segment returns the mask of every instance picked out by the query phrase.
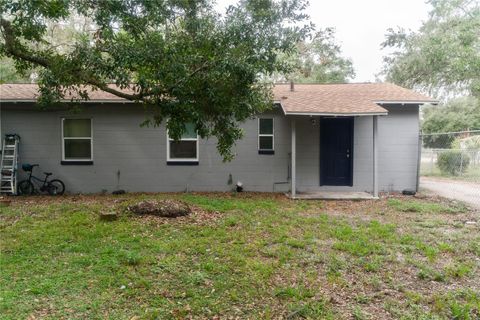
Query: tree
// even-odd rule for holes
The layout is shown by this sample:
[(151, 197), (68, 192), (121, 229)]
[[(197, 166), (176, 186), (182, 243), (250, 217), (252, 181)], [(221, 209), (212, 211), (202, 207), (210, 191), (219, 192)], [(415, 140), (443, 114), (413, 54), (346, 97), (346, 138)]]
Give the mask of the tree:
[[(471, 97), (464, 97), (451, 100), (447, 104), (438, 106), (429, 106), (424, 108), (424, 117), (422, 125), (422, 129), (424, 133), (431, 133), (454, 132), (464, 131), (476, 129), (480, 129), (480, 103), (478, 99)], [(456, 137), (456, 135), (447, 136), (443, 135), (435, 136), (437, 135), (427, 136), (424, 137), (424, 143), (426, 147), (437, 148), (449, 148)]]
[(416, 87), (435, 94), (466, 93), (480, 97), (480, 6), (477, 0), (430, 0), (429, 2), (432, 6), (429, 19), (424, 23), (418, 32), (407, 32), (401, 28), (396, 31), (390, 29), (383, 47), (397, 49), (393, 53), (385, 58), (385, 73), (389, 81), (411, 88)]
[[(47, 22), (46, 25), (45, 38), (51, 47), (55, 47), (57, 51), (64, 52), (68, 52), (72, 45), (78, 32), (86, 32), (91, 24), (91, 20), (86, 17), (81, 17), (77, 15), (72, 15), (65, 21), (58, 22), (52, 21)], [(0, 83), (18, 83), (35, 82), (39, 68), (31, 69), (25, 69), (20, 66), (19, 71), (15, 67), (15, 60), (8, 57), (4, 57), (0, 59)], [(43, 44), (39, 43), (34, 48), (39, 49), (37, 48)]]
[(291, 74), (284, 76), (277, 77), (277, 80), (282, 81), (291, 80), (302, 83), (343, 83), (354, 77), (355, 73), (352, 61), (341, 56), (342, 53), (341, 48), (337, 43), (335, 37), (335, 31), (332, 27), (318, 30), (311, 41), (302, 41), (297, 44), (297, 52), (293, 55), (286, 57), (287, 62), (291, 64), (294, 70)]
[(0, 84), (5, 83), (22, 83), (29, 82), (30, 80), (28, 74), (19, 74), (15, 68), (14, 62), (11, 58), (5, 57), (0, 59)]
[[(107, 0), (103, 1), (85, 0), (0, 0), (0, 28), (1, 34), (0, 57), (6, 56), (15, 60), (18, 71), (39, 68), (40, 104), (50, 104), (60, 100), (69, 92), (74, 92), (82, 99), (89, 99), (85, 85), (141, 104), (154, 114), (145, 124), (157, 125), (166, 120), (168, 131), (174, 139), (179, 139), (185, 130), (185, 123), (194, 123), (200, 137), (215, 136), (218, 140), (217, 148), (226, 161), (232, 158), (231, 146), (243, 135), (238, 123), (272, 106), (271, 87), (261, 79), (276, 72), (290, 72), (289, 66), (278, 59), (280, 55), (287, 55), (294, 52), (296, 43), (302, 40), (311, 28), (304, 13), (306, 0), (241, 0), (238, 5), (229, 7), (225, 14), (221, 15), (214, 11), (210, 0)], [(63, 25), (74, 16), (87, 21), (82, 28), (76, 28), (68, 43), (58, 46), (48, 33), (50, 24)]]

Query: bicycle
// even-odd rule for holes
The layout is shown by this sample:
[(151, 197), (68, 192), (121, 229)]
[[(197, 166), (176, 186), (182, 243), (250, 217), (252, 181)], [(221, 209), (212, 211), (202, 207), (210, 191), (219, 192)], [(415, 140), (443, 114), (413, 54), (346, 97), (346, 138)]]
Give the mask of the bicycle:
[(38, 185), (40, 185), (39, 190), (42, 192), (47, 192), (51, 195), (62, 195), (65, 191), (65, 186), (63, 182), (59, 179), (47, 180), (53, 174), (49, 172), (44, 172), (46, 178), (41, 179), (33, 175), (33, 168), (40, 166), (37, 164), (23, 164), (22, 167), (23, 171), (29, 172), (29, 178), (18, 183), (18, 193), (21, 195), (30, 195), (34, 194), (37, 190), (33, 182)]

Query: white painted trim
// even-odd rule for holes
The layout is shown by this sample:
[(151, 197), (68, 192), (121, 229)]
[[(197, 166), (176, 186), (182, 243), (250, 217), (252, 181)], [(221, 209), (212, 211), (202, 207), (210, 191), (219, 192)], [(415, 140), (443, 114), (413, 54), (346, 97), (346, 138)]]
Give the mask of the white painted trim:
[[(63, 99), (58, 102), (71, 103), (76, 103), (74, 102), (81, 103), (137, 103), (134, 101), (123, 99), (105, 99), (85, 100), (73, 101), (69, 99)], [(440, 100), (420, 100), (416, 101), (400, 100), (391, 100), (393, 101), (385, 100), (380, 100), (378, 101), (373, 101), (374, 103), (381, 104), (428, 104), (426, 103), (434, 104), (438, 104)], [(0, 99), (0, 103), (18, 103), (33, 102), (33, 103), (37, 102), (37, 99)], [(283, 106), (280, 100), (274, 100), (273, 103), (276, 104), (280, 104), (284, 112)]]
[(428, 103), (433, 104), (437, 104), (440, 102), (437, 100), (419, 100), (415, 101), (401, 100), (393, 100), (391, 101), (387, 100), (381, 100), (377, 101), (373, 101), (374, 103), (381, 104), (426, 104)]
[[(258, 129), (257, 133), (258, 133), (257, 143), (257, 147), (258, 151), (274, 151), (275, 149), (275, 121), (273, 117), (259, 117), (258, 120)], [(272, 120), (272, 134), (261, 134), (260, 131), (260, 121), (261, 119), (265, 119)], [(261, 149), (260, 146), (260, 137), (272, 137), (272, 149)]]
[[(88, 162), (93, 161), (93, 122), (92, 118), (63, 118), (62, 116), (61, 121), (61, 131), (62, 137), (61, 135), (62, 141), (62, 161), (72, 161), (79, 162), (83, 161)], [(66, 159), (65, 156), (65, 140), (90, 140), (91, 152), (90, 159), (82, 159), (72, 158)], [(89, 137), (64, 137), (64, 121), (67, 120), (90, 120), (91, 132), (91, 136)]]
[(166, 145), (167, 155), (167, 162), (171, 161), (192, 162), (198, 162), (199, 160), (199, 136), (197, 133), (197, 138), (183, 138), (178, 141), (196, 141), (196, 158), (171, 158), (170, 155), (170, 141), (174, 141), (172, 138), (171, 140), (168, 133), (168, 129), (166, 129), (166, 140), (167, 147)]
[(288, 112), (284, 115), (290, 116), (288, 115), (303, 116), (331, 116), (336, 117), (349, 116), (347, 117), (356, 116), (384, 116), (388, 115), (388, 112), (384, 112), (366, 113), (354, 113), (356, 112), (348, 113), (334, 113), (318, 112), (320, 113), (314, 112)]
[(282, 101), (274, 101), (274, 105), (275, 103), (280, 104), (280, 106), (284, 115), (287, 115), (287, 113), (284, 108), (282, 103), (280, 102)]

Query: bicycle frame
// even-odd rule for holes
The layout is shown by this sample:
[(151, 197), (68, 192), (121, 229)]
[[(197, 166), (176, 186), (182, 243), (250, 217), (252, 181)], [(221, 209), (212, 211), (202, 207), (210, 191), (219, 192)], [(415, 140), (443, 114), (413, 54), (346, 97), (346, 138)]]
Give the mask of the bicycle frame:
[[(29, 171), (28, 181), (33, 182), (31, 183), (35, 186), (36, 185), (40, 187), (41, 188), (39, 188), (42, 192), (44, 189), (47, 185), (48, 180), (48, 176), (46, 174), (45, 179), (41, 179), (33, 175), (33, 172), (34, 166), (30, 172)], [(41, 186), (40, 184), (41, 182)]]

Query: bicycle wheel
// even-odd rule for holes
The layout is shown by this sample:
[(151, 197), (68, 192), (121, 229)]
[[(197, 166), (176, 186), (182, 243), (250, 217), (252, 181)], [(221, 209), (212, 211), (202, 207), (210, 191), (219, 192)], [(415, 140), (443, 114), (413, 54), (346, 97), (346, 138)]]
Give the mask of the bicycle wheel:
[(63, 195), (65, 191), (65, 187), (64, 183), (61, 180), (55, 179), (48, 182), (48, 186), (47, 189), (49, 194), (53, 196), (56, 195)]
[(19, 195), (32, 195), (34, 192), (34, 186), (32, 182), (28, 180), (24, 180), (18, 183), (17, 190)]

